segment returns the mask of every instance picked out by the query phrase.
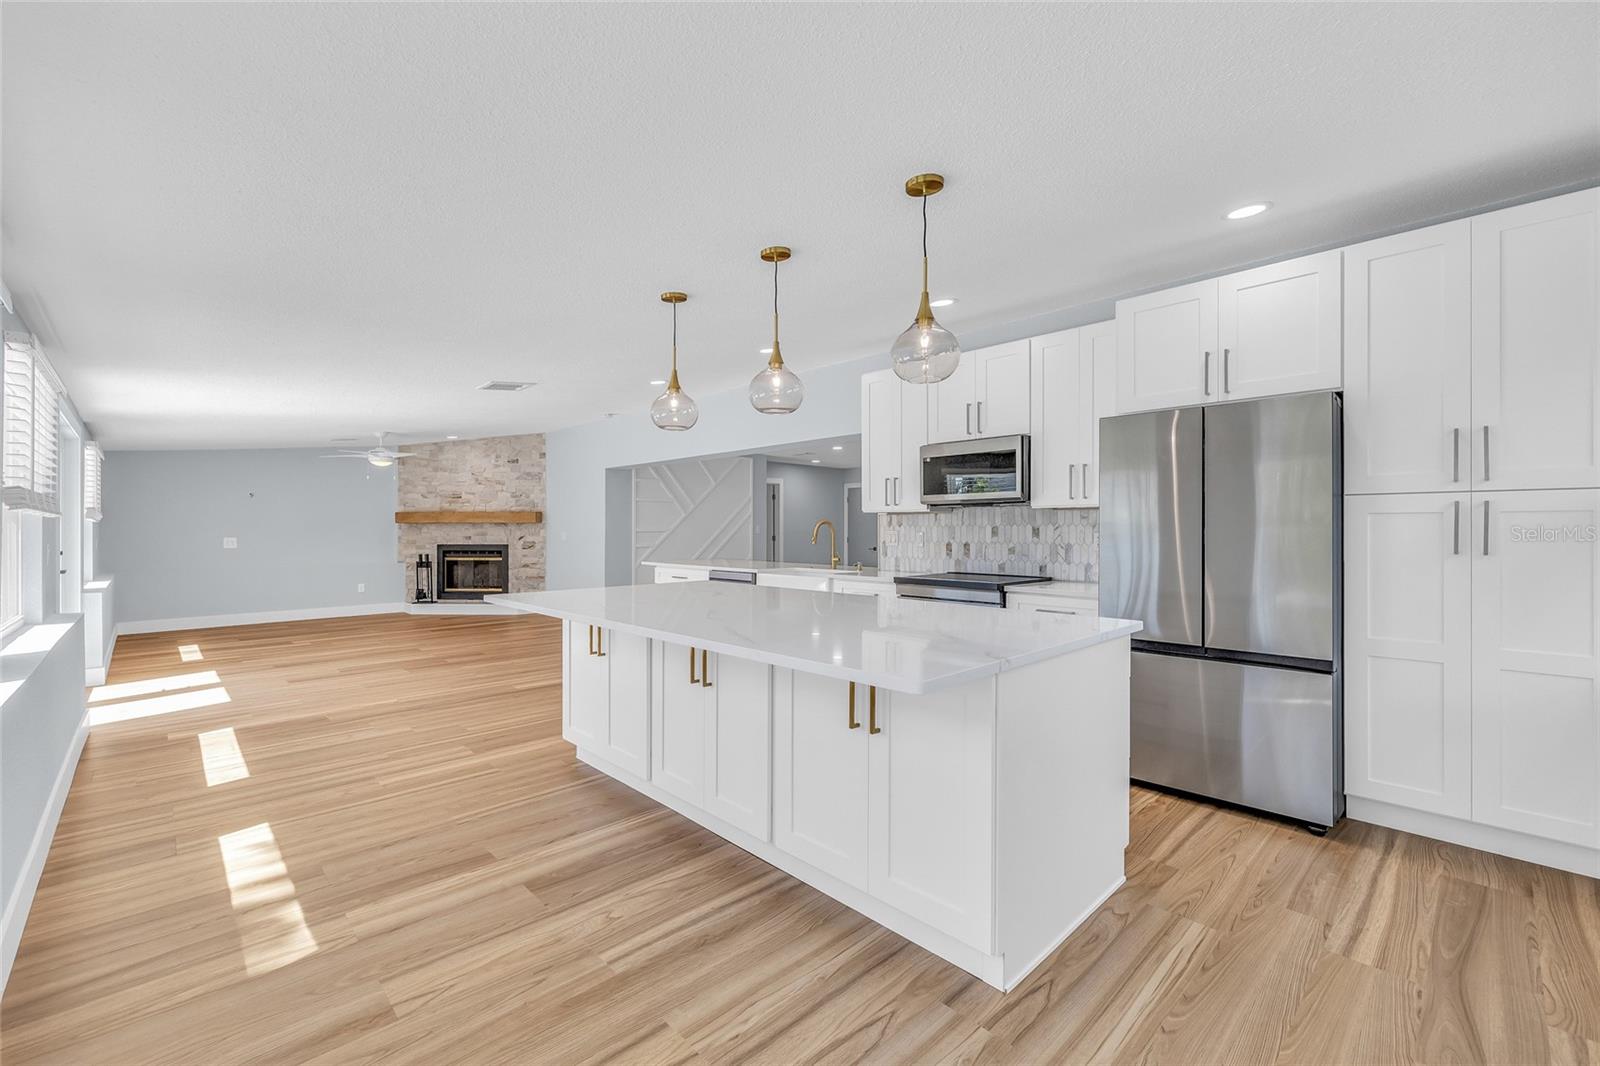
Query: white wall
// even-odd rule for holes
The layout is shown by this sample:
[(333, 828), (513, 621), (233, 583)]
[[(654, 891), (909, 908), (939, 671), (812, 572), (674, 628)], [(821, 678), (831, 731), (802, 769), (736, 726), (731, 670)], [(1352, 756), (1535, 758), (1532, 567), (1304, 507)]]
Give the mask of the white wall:
[[(403, 569), (396, 556), (396, 471), (352, 460), (320, 458), (328, 449), (279, 449), (275, 450), (109, 452), (106, 457), (104, 539), (100, 549), (100, 570), (116, 575), (115, 611), (119, 625), (273, 612), (398, 604), (404, 601)], [(237, 549), (223, 549), (224, 537), (237, 537)]]
[[(745, 385), (723, 392), (696, 396), (700, 406), (700, 422), (688, 432), (663, 432), (651, 424), (644, 406), (620, 416), (547, 434), (547, 588), (559, 589), (627, 582), (623, 568), (614, 563), (607, 574), (607, 544), (615, 561), (619, 537), (608, 521), (608, 471), (650, 463), (713, 455), (758, 454), (773, 447), (860, 433), (860, 375), (889, 366), (886, 355), (810, 370), (798, 354), (788, 364), (801, 375), (808, 393), (800, 410), (785, 416), (762, 415), (750, 406)], [(957, 332), (966, 350), (1109, 319), (1115, 311), (1112, 301), (1101, 301), (988, 329)], [(895, 312), (887, 317), (886, 342), (898, 330)], [(631, 521), (613, 505), (610, 523)]]

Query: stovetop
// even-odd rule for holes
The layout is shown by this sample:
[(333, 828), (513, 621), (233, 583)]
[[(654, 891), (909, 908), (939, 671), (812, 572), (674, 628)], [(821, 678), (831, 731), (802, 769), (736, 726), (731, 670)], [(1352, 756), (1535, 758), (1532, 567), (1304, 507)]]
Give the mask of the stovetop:
[(940, 574), (904, 575), (894, 577), (895, 584), (922, 585), (955, 588), (1002, 590), (1012, 586), (1048, 582), (1053, 580), (1046, 576), (1037, 576), (953, 571)]

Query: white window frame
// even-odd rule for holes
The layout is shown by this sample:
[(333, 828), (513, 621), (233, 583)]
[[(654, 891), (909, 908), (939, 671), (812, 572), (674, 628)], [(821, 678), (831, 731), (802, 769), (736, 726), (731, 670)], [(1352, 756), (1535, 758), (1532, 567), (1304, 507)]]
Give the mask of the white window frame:
[(103, 518), (103, 469), (104, 457), (103, 452), (97, 442), (89, 441), (83, 445), (83, 478), (82, 482), (83, 518), (89, 522), (97, 522)]
[(59, 515), (59, 443), (62, 391), (61, 384), (29, 335), (7, 332), (4, 347), (4, 389), (0, 404), (4, 412), (0, 430), (0, 493), (8, 507), (48, 515)]

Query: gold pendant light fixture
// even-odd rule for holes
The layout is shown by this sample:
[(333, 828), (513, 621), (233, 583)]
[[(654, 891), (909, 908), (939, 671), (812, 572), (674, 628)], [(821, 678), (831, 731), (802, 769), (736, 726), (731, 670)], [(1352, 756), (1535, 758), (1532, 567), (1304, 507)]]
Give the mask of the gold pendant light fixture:
[(794, 412), (804, 400), (804, 387), (799, 378), (784, 365), (779, 341), (778, 282), (778, 265), (792, 257), (789, 247), (773, 246), (761, 250), (760, 259), (773, 265), (773, 338), (771, 352), (767, 366), (754, 377), (749, 387), (750, 402), (757, 411), (766, 414), (785, 414)]
[(660, 294), (660, 299), (672, 306), (672, 367), (666, 391), (653, 402), (651, 408), (651, 419), (657, 427), (664, 430), (682, 431), (692, 428), (698, 420), (698, 409), (696, 403), (680, 386), (677, 368), (677, 306), (689, 299), (685, 293), (671, 291)]
[(961, 353), (956, 337), (935, 321), (930, 304), (928, 286), (927, 221), (927, 199), (944, 188), (944, 178), (937, 174), (920, 174), (908, 180), (905, 186), (907, 195), (921, 199), (923, 262), (922, 292), (918, 311), (913, 324), (896, 339), (891, 350), (892, 365), (898, 377), (906, 381), (921, 384), (931, 384), (948, 378), (958, 369)]

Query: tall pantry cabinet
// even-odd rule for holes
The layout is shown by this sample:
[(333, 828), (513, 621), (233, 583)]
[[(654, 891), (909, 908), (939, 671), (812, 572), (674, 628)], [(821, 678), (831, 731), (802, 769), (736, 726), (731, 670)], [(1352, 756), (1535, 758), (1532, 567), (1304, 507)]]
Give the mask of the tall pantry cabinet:
[(1590, 189), (1362, 244), (1344, 251), (1346, 464), (1345, 546), (1346, 786), (1352, 815), (1600, 876), (1600, 192)]

